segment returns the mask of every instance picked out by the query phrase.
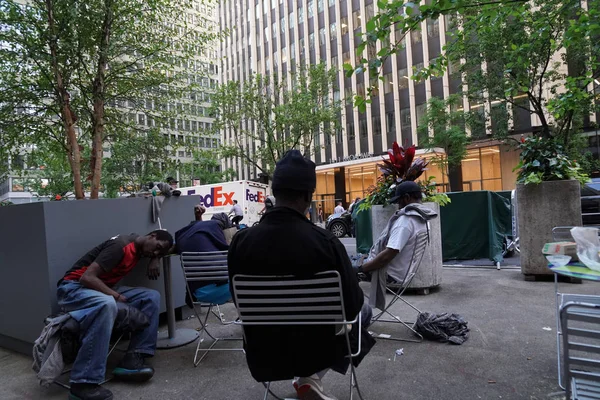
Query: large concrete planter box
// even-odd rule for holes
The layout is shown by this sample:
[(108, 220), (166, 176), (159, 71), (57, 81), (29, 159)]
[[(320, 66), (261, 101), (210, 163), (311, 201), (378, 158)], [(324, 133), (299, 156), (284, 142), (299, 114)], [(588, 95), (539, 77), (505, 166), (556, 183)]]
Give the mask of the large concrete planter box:
[[(49, 202), (42, 202), (4, 207), (0, 207), (0, 219), (3, 228), (0, 233), (0, 316), (0, 346), (31, 354), (31, 346), (42, 330), (44, 318), (58, 311), (56, 300), (57, 282), (79, 257), (98, 244), (114, 235), (132, 233), (145, 234), (160, 227), (151, 221), (151, 200), (147, 198)], [(160, 214), (162, 227), (172, 233), (189, 223), (193, 218), (193, 207), (198, 201), (195, 195), (165, 199)], [(178, 257), (172, 257), (172, 277), (174, 305), (180, 307), (185, 304), (185, 284)], [(164, 283), (162, 273), (158, 281), (152, 281), (145, 277), (145, 269), (140, 265), (124, 280), (123, 284), (153, 288), (163, 293)], [(161, 312), (166, 310), (163, 297)]]
[[(443, 263), (442, 262), (441, 223), (439, 216), (430, 221), (430, 241), (418, 271), (410, 285), (409, 288), (421, 290), (423, 294), (428, 294), (430, 288), (436, 287), (441, 284)], [(372, 223), (373, 243), (375, 243), (391, 217), (397, 209), (397, 206), (372, 206)], [(439, 205), (435, 203), (424, 203), (424, 205), (439, 213)]]
[(578, 226), (582, 225), (580, 186), (579, 182), (575, 180), (541, 182), (541, 184), (517, 185), (517, 192), (518, 223), (520, 242), (521, 272), (527, 276), (551, 275), (552, 273), (547, 267), (547, 261), (541, 252), (544, 244), (552, 241), (552, 229), (557, 226)]

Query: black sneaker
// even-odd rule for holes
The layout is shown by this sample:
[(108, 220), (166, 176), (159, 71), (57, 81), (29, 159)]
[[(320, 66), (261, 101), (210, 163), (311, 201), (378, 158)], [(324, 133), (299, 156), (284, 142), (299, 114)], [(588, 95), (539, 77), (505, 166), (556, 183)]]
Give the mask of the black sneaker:
[(122, 380), (136, 382), (143, 382), (151, 379), (154, 374), (154, 369), (145, 363), (142, 354), (138, 353), (127, 353), (123, 359), (113, 371), (114, 376)]
[(96, 384), (80, 383), (72, 383), (71, 386), (69, 396), (69, 400), (112, 400), (113, 396), (112, 392), (106, 389), (101, 386)]

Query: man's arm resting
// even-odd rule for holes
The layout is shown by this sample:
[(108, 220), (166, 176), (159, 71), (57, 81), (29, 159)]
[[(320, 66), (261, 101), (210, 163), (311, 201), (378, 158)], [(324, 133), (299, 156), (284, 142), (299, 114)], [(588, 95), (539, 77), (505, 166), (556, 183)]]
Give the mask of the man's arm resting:
[(79, 281), (81, 285), (87, 288), (95, 290), (110, 296), (114, 297), (116, 301), (126, 302), (127, 298), (112, 289), (105, 284), (99, 277), (104, 271), (97, 262), (93, 262), (87, 269), (80, 279)]
[(379, 253), (374, 259), (363, 264), (361, 268), (363, 272), (371, 272), (384, 267), (388, 265), (399, 252), (398, 250), (389, 248), (386, 249)]

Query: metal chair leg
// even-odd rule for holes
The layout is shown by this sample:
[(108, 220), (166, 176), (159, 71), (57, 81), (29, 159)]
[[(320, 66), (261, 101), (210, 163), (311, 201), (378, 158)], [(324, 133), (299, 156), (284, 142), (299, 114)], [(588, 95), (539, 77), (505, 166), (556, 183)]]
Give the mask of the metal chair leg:
[(267, 382), (265, 386), (266, 386), (264, 395), (263, 400), (267, 400), (270, 388), (270, 382)]

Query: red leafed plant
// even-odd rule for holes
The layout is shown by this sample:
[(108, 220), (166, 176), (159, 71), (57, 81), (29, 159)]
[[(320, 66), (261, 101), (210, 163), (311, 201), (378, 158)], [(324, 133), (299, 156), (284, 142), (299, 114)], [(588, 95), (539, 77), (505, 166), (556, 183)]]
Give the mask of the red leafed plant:
[(389, 160), (383, 160), (383, 164), (379, 165), (380, 170), (385, 178), (392, 177), (394, 182), (399, 183), (403, 181), (413, 181), (419, 178), (423, 173), (428, 162), (422, 158), (414, 159), (416, 149), (414, 145), (406, 149), (400, 146), (394, 141), (392, 149), (388, 150)]
[(388, 150), (389, 160), (383, 159), (383, 163), (378, 166), (383, 175), (378, 178), (376, 185), (369, 188), (369, 193), (364, 204), (361, 209), (368, 208), (373, 205), (385, 205), (394, 194), (396, 185), (404, 181), (414, 181), (422, 175), (426, 168), (429, 162), (421, 158), (415, 159), (415, 155), (416, 147), (412, 146), (405, 149), (394, 142), (392, 148)]

